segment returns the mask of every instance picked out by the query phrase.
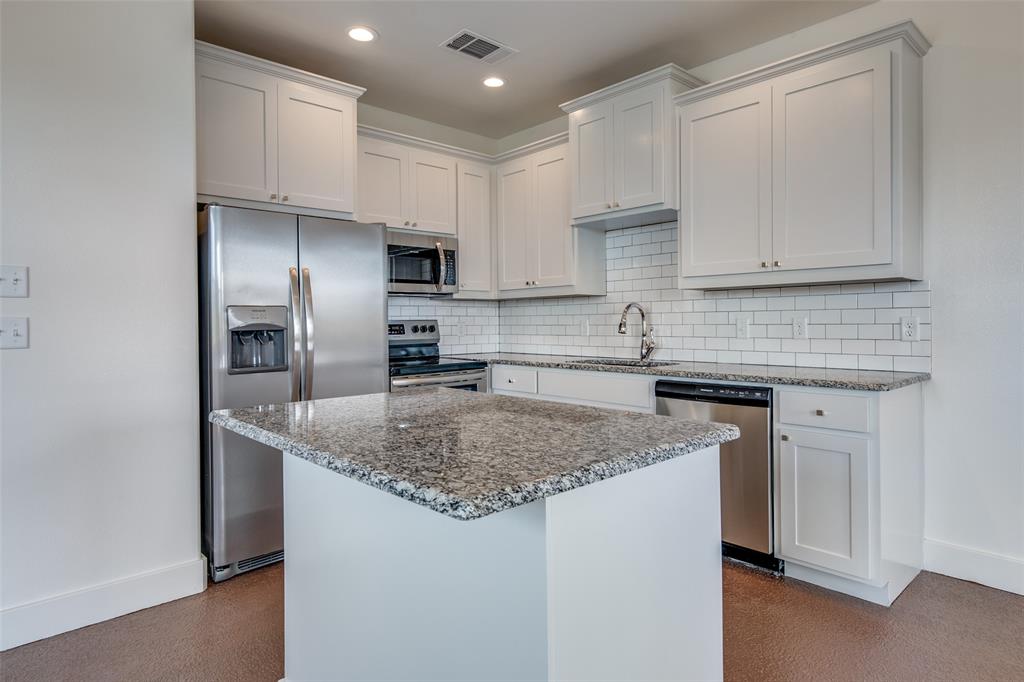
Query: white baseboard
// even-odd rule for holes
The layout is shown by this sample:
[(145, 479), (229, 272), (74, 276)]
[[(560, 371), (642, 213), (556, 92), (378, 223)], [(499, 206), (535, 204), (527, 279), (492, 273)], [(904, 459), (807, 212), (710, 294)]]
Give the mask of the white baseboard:
[(1024, 559), (992, 553), (972, 548), (929, 539), (924, 540), (924, 570), (978, 583), (998, 589), (1024, 595)]
[(183, 563), (134, 575), (82, 589), (0, 610), (0, 650), (4, 650), (200, 592), (206, 589), (205, 560), (201, 557)]

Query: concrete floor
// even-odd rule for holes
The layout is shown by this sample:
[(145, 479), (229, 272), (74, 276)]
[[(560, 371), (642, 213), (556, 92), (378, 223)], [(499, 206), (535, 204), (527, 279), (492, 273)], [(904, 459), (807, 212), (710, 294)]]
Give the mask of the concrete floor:
[[(929, 573), (921, 574), (890, 609), (728, 563), (724, 568), (725, 666), (726, 680), (840, 681), (845, 680), (1001, 680), (1024, 681), (1024, 597)], [(212, 586), (204, 593), (0, 653), (0, 678), (6, 682), (178, 680), (277, 682), (283, 675), (283, 612), (282, 565), (276, 565)]]

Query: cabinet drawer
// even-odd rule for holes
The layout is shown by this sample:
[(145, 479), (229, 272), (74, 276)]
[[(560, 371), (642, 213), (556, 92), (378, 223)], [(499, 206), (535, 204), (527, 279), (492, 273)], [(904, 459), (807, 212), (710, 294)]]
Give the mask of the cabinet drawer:
[(869, 431), (869, 399), (863, 396), (789, 391), (780, 391), (779, 397), (780, 407), (780, 421), (784, 423), (850, 431), (865, 432)]
[(492, 367), (491, 386), (493, 390), (500, 390), (527, 393), (537, 393), (537, 371), (532, 369), (503, 366)]
[(540, 371), (538, 375), (538, 391), (541, 395), (615, 404), (628, 408), (649, 408), (651, 404), (651, 384), (650, 380), (607, 374), (596, 375), (577, 372), (550, 372)]

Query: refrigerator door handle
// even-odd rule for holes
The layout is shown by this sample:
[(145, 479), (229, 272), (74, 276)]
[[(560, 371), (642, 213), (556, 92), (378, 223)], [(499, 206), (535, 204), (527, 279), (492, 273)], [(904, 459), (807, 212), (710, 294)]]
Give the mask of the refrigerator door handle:
[(302, 268), (303, 280), (303, 290), (305, 298), (306, 347), (305, 374), (305, 400), (311, 400), (314, 374), (314, 353), (315, 349), (314, 338), (314, 325), (313, 302), (311, 290), (310, 268)]
[(293, 344), (291, 368), (291, 401), (300, 401), (301, 363), (302, 341), (300, 315), (301, 304), (300, 300), (297, 268), (291, 266), (289, 270), (290, 282), (290, 295), (293, 338)]

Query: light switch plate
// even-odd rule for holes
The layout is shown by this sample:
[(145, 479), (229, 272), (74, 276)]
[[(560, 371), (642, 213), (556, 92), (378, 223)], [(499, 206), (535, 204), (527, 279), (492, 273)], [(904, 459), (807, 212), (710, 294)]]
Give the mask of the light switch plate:
[(28, 333), (28, 318), (24, 317), (4, 317), (0, 319), (0, 348), (5, 349), (13, 349), (28, 348), (29, 342)]
[(5, 297), (28, 297), (28, 266), (1, 265), (0, 268), (0, 296)]
[(792, 339), (808, 339), (808, 322), (807, 318), (794, 318), (792, 321)]

